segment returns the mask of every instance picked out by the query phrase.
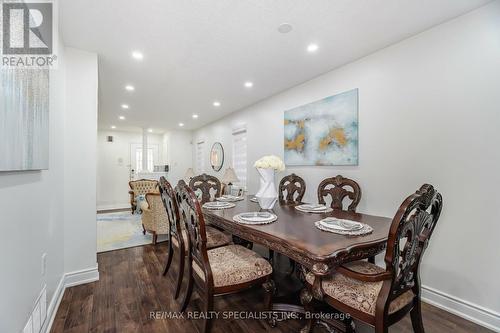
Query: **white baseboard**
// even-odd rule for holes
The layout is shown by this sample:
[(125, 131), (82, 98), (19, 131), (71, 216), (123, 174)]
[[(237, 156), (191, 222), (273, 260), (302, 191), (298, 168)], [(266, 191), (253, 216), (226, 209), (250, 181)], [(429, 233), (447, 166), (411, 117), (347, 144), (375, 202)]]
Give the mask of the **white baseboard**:
[(131, 206), (129, 202), (127, 203), (119, 203), (115, 204), (97, 205), (97, 211), (105, 210), (124, 209), (131, 209)]
[(451, 313), (492, 330), (495, 332), (500, 332), (500, 313), (494, 311), (458, 298), (427, 286), (422, 286), (422, 300), (425, 302)]
[(98, 267), (96, 266), (95, 268), (91, 268), (73, 272), (65, 273), (61, 278), (56, 289), (49, 305), (47, 309), (47, 318), (44, 325), (40, 332), (49, 333), (53, 324), (55, 317), (66, 288), (82, 284), (93, 282), (99, 280), (99, 276)]

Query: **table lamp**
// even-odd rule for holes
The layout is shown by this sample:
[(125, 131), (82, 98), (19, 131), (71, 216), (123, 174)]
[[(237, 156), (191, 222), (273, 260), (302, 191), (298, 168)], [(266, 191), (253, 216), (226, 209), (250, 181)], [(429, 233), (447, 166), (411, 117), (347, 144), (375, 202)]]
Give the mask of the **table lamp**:
[(189, 184), (190, 180), (194, 177), (195, 177), (195, 174), (192, 168), (188, 168), (185, 174), (184, 179), (186, 182), (187, 183)]
[(231, 192), (231, 188), (234, 182), (239, 182), (239, 180), (233, 168), (229, 167), (226, 169), (221, 181), (228, 186), (228, 190), (229, 194), (233, 194)]

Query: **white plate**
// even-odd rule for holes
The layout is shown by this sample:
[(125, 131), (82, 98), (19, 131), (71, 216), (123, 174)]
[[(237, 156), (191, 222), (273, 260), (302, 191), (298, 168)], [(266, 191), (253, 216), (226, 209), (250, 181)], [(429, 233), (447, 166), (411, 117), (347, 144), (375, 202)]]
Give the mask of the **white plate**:
[(250, 212), (248, 213), (242, 213), (237, 215), (240, 219), (244, 221), (255, 222), (263, 222), (273, 220), (275, 217), (275, 215), (267, 212)]
[(243, 198), (238, 196), (228, 195), (224, 195), (215, 199), (222, 202), (233, 202), (243, 200)]
[(223, 202), (216, 201), (212, 202), (208, 202), (203, 205), (204, 208), (227, 208), (234, 207), (234, 204), (232, 204), (228, 202)]
[(322, 220), (321, 219), (320, 224), (326, 228), (337, 230), (348, 231), (355, 231), (359, 230), (363, 228), (363, 224), (353, 221), (334, 218), (326, 218)]
[(297, 206), (300, 209), (311, 211), (326, 211), (328, 207), (326, 205), (316, 204), (304, 204)]

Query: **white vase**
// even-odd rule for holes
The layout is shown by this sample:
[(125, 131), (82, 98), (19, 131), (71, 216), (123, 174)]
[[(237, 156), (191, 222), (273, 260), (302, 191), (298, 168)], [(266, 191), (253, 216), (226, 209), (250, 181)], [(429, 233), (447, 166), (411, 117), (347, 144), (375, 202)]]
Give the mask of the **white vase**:
[(276, 189), (275, 180), (275, 169), (256, 168), (260, 175), (260, 187), (258, 191), (255, 196), (257, 199), (259, 204), (262, 209), (272, 209), (274, 206), (278, 198), (278, 193)]

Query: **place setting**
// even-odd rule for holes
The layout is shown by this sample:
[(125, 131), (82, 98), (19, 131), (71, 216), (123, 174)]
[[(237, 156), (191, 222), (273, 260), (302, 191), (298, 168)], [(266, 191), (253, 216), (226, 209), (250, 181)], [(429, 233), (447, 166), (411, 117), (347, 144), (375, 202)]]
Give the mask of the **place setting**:
[(315, 221), (315, 226), (320, 230), (334, 233), (344, 235), (349, 235), (356, 236), (368, 234), (372, 232), (373, 228), (366, 224), (355, 221), (345, 219), (341, 219), (333, 217), (328, 217), (316, 222)]
[(234, 208), (236, 205), (234, 203), (222, 201), (209, 201), (211, 202), (207, 202), (201, 207), (203, 208), (211, 210), (221, 210), (225, 209)]
[(244, 200), (244, 197), (227, 194), (221, 196), (216, 198), (217, 201), (224, 202), (236, 202)]
[(324, 213), (328, 213), (333, 211), (333, 209), (332, 208), (322, 204), (303, 204), (295, 206), (295, 209), (306, 213), (319, 213), (317, 214)]
[(233, 217), (233, 221), (243, 224), (259, 225), (260, 224), (268, 224), (277, 221), (278, 217), (273, 213), (262, 211), (264, 212), (250, 212), (242, 213), (238, 214)]

